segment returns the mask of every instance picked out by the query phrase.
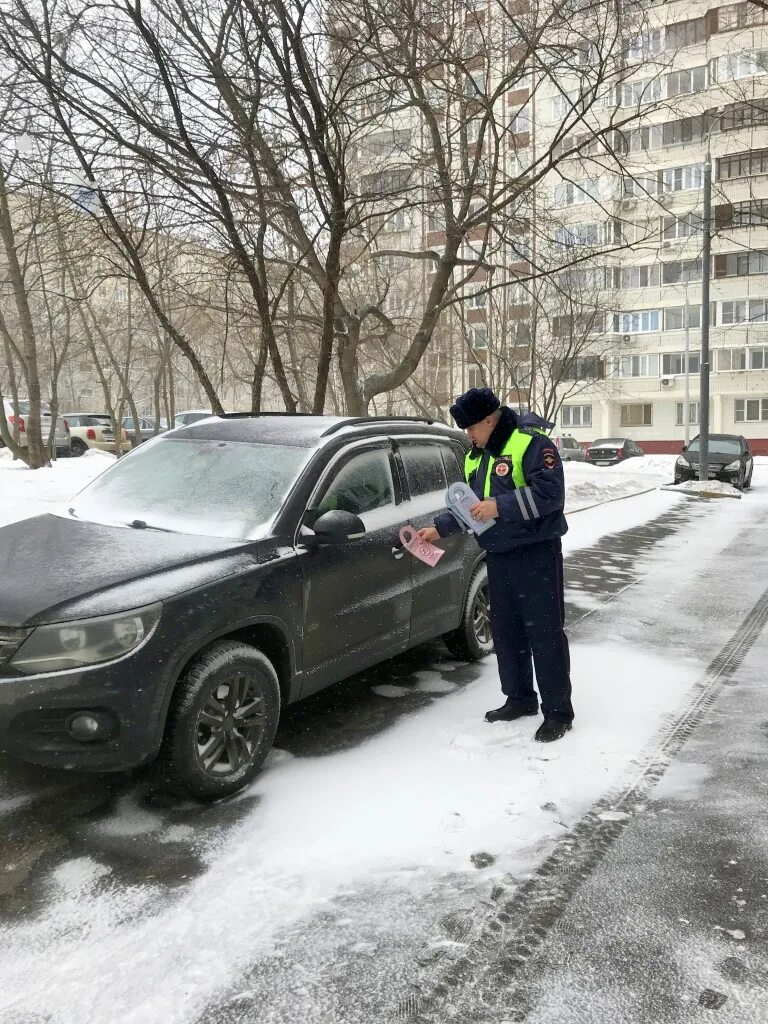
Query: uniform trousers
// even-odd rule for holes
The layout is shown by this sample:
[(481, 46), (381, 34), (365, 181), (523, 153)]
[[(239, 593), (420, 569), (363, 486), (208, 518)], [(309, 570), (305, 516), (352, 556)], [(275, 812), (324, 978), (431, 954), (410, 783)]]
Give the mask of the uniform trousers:
[(539, 708), (534, 684), (534, 669), (544, 717), (560, 721), (571, 721), (574, 715), (571, 699), (570, 660), (568, 640), (564, 631), (564, 598), (562, 545), (559, 539), (514, 548), (506, 552), (486, 553), (490, 594), (490, 618), (502, 689), (508, 704), (533, 713)]

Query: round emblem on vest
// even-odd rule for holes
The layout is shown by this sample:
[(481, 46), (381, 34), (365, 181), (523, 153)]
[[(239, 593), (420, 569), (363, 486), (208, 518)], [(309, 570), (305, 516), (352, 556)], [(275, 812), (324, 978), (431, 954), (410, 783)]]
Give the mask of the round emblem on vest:
[(498, 462), (495, 468), (495, 474), (501, 477), (503, 477), (509, 474), (510, 470), (509, 464), (505, 462)]

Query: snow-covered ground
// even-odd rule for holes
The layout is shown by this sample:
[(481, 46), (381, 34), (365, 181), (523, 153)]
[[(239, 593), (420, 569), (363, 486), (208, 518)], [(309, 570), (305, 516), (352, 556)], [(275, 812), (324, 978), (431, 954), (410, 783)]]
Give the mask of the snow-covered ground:
[[(555, 840), (599, 798), (627, 776), (653, 736), (689, 693), (704, 664), (680, 646), (629, 646), (609, 630), (600, 642), (573, 644), (573, 678), (577, 719), (573, 732), (560, 743), (544, 747), (533, 742), (534, 719), (488, 727), (481, 713), (499, 701), (497, 670), (492, 658), (479, 667), (476, 680), (463, 688), (451, 683), (450, 672), (423, 671), (416, 686), (441, 697), (351, 750), (320, 757), (296, 758), (277, 750), (264, 773), (239, 800), (249, 803), (240, 823), (213, 843), (186, 831), (181, 838), (205, 861), (206, 869), (167, 901), (148, 878), (128, 884), (111, 878), (111, 868), (82, 849), (53, 872), (47, 906), (4, 931), (0, 969), (0, 1020), (54, 1024), (192, 1024), (218, 992), (231, 989), (243, 967), (274, 951), (276, 938), (330, 905), (335, 898), (378, 888), (408, 891), (417, 901), (452, 877), (479, 877), (471, 855), (491, 850), (495, 861), (483, 875), (524, 877), (543, 859)], [(742, 502), (719, 502), (686, 528), (684, 552), (662, 544), (649, 556), (646, 571), (657, 573), (658, 591), (644, 611), (650, 622), (681, 580), (688, 582), (768, 507), (768, 466), (755, 467), (755, 493)], [(25, 518), (66, 500), (107, 464), (105, 456), (91, 456), (32, 473), (0, 458), (0, 523)], [(570, 463), (566, 468), (571, 508), (654, 488), (671, 480), (674, 456), (631, 460), (626, 466), (602, 469)], [(607, 534), (638, 525), (678, 507), (679, 495), (656, 491), (574, 514), (566, 541), (566, 555)], [(131, 835), (164, 836), (168, 826), (162, 815), (131, 804), (130, 799), (104, 827)], [(382, 695), (398, 701), (405, 691), (392, 684), (379, 688)], [(0, 780), (0, 795), (13, 799)]]

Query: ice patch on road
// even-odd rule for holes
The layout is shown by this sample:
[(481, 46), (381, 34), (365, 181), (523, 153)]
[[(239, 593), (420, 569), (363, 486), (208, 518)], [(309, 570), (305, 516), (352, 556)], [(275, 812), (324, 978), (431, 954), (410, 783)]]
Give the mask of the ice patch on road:
[(377, 695), (386, 698), (395, 699), (407, 696), (412, 692), (412, 688), (390, 684), (383, 684), (372, 687), (372, 692)]

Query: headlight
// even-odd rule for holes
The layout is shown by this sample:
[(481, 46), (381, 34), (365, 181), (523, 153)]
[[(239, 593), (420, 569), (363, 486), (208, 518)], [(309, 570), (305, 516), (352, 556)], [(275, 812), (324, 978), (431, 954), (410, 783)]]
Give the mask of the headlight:
[(676, 466), (680, 467), (684, 467), (689, 465), (688, 461), (681, 455), (677, 458), (676, 462)]
[(737, 472), (741, 469), (741, 464), (739, 460), (736, 460), (725, 466), (725, 471), (730, 472)]
[(9, 663), (14, 667), (27, 674), (54, 672), (104, 663), (121, 657), (138, 647), (149, 637), (159, 620), (162, 603), (112, 615), (36, 627)]

